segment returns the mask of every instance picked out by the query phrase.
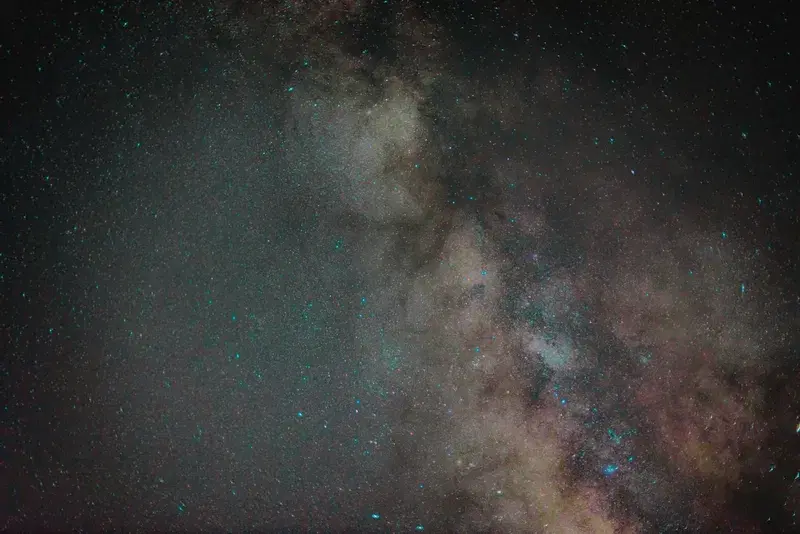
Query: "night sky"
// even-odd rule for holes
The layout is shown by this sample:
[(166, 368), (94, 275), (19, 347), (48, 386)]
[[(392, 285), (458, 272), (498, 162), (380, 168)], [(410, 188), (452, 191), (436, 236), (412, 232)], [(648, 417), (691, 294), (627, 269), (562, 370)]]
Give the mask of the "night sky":
[(666, 533), (673, 532), (798, 532), (800, 525), (800, 39), (790, 3), (713, 1), (561, 2), (346, 0), (86, 2), (5, 0), (0, 8), (0, 195), (0, 365), (3, 393), (0, 450), (0, 528), (6, 531)]

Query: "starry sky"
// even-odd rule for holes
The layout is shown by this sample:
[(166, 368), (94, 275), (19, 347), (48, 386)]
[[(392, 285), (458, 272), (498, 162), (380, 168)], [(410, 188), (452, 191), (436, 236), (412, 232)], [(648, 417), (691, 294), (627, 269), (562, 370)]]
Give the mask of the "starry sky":
[(482, 532), (537, 533), (790, 532), (800, 523), (800, 234), (798, 42), (789, 4), (697, 1), (534, 4), (518, 1), (237, 0), (84, 2), (4, 2), (0, 10), (1, 117), (0, 304), (3, 396), (0, 525), (5, 531), (270, 532)]

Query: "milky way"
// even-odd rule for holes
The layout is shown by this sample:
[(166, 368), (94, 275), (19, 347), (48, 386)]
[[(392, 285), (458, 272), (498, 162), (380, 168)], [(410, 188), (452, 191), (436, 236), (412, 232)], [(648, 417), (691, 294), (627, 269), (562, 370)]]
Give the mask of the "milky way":
[[(44, 232), (57, 259), (43, 259), (19, 244), (4, 265), (9, 300), (16, 304), (5, 341), (12, 355), (11, 435), (12, 497), (7, 528), (127, 528), (137, 530), (571, 532), (785, 531), (795, 525), (800, 496), (797, 457), (797, 299), (786, 245), (771, 228), (768, 215), (782, 209), (780, 195), (725, 181), (732, 171), (701, 138), (688, 144), (684, 135), (701, 111), (670, 112), (651, 84), (623, 86), (612, 69), (593, 68), (584, 36), (571, 41), (557, 10), (546, 14), (504, 3), (467, 12), (404, 3), (331, 0), (323, 2), (217, 2), (199, 7), (108, 8), (104, 38), (85, 39), (85, 67), (71, 65), (69, 76), (94, 78), (57, 82), (42, 105), (89, 110), (96, 126), (83, 141), (56, 141), (34, 120), (9, 133), (14, 172), (36, 181), (37, 194), (54, 202), (48, 229), (15, 223), (16, 237)], [(622, 41), (617, 65), (632, 76), (645, 69), (650, 48)], [(79, 111), (45, 111), (61, 119), (59, 128), (78, 128)], [(101, 42), (117, 50), (116, 60), (100, 57)], [(49, 354), (33, 363), (25, 354)]]

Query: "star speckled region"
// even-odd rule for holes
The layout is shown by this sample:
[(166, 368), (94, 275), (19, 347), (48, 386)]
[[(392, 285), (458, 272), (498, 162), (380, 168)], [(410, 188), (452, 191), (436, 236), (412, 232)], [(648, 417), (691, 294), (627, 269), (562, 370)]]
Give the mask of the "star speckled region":
[(311, 1), (206, 0), (106, 4), (9, 2), (1, 8), (0, 55), (8, 73), (0, 97), (4, 175), (0, 284), (3, 290), (3, 472), (8, 488), (1, 527), (6, 531), (283, 532), (507, 532), (511, 533), (786, 532), (797, 530), (800, 499), (799, 221), (797, 73), (789, 6), (739, 6), (716, 3), (614, 3), (540, 6), (525, 2)]

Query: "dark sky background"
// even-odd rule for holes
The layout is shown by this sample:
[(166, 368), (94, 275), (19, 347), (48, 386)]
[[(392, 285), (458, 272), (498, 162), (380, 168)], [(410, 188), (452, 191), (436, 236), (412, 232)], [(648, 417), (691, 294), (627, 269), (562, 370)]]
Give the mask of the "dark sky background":
[(0, 524), (5, 531), (278, 532), (788, 532), (798, 529), (800, 505), (799, 155), (800, 47), (789, 3), (683, 2), (408, 2), (389, 0), (155, 2), (4, 2), (0, 10), (0, 161), (3, 177), (0, 229), (2, 433)]

